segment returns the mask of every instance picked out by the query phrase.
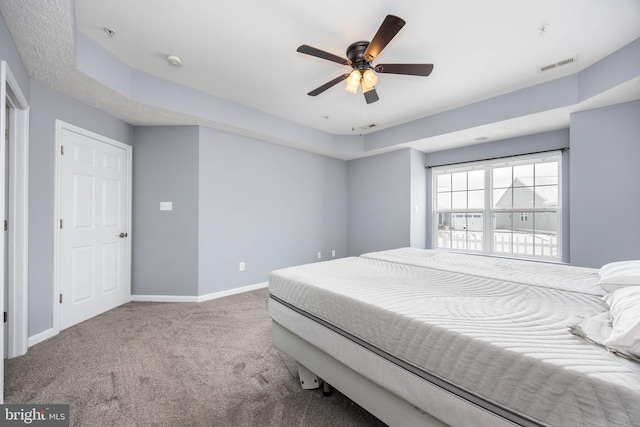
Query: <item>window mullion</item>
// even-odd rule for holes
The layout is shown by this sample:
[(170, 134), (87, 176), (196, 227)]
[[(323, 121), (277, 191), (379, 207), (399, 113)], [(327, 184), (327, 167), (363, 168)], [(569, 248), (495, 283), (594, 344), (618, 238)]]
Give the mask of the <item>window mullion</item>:
[(492, 187), (491, 172), (492, 168), (488, 166), (485, 169), (485, 187), (484, 226), (485, 230), (484, 248), (484, 253), (491, 253), (493, 250), (493, 232), (492, 227), (493, 219), (492, 200), (493, 194)]

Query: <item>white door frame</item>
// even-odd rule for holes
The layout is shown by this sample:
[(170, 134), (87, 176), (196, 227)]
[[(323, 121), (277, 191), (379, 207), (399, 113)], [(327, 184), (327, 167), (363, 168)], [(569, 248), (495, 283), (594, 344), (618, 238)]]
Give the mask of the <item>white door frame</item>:
[[(8, 101), (11, 109), (10, 120), (9, 181), (9, 238), (8, 249), (9, 284), (8, 319), (9, 323), (8, 352), (8, 358), (18, 357), (25, 354), (28, 349), (28, 228), (29, 221), (28, 216), (29, 138), (29, 104), (5, 60), (0, 62), (0, 108), (2, 112), (0, 122), (0, 131), (3, 136), (6, 129), (4, 110)], [(0, 197), (1, 212), (4, 211), (4, 197)]]
[[(60, 243), (61, 237), (60, 221), (61, 217), (61, 164), (62, 130), (65, 129), (120, 148), (126, 151), (127, 161), (127, 186), (128, 196), (126, 204), (126, 218), (128, 233), (131, 237), (132, 173), (132, 147), (117, 141), (57, 119), (55, 123), (55, 191), (54, 224), (54, 259), (53, 272), (54, 276), (53, 297), (53, 331), (56, 336), (60, 331), (60, 307), (59, 300), (61, 267), (60, 263), (61, 253)], [(131, 238), (127, 238), (126, 242), (125, 269), (126, 279), (125, 286), (126, 292), (125, 301), (131, 301)]]

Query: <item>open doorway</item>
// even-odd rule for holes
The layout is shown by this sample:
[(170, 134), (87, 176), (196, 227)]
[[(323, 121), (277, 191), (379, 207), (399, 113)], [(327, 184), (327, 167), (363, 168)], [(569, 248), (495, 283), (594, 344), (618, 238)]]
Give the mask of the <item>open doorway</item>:
[[(5, 61), (0, 61), (0, 130), (2, 137), (0, 144), (0, 210), (4, 215), (2, 223), (5, 238), (0, 239), (0, 276), (4, 287), (0, 295), (0, 304), (6, 312), (3, 316), (7, 325), (0, 330), (0, 343), (3, 355), (10, 358), (25, 354), (28, 348), (28, 158), (29, 147), (28, 126), (29, 109), (27, 101), (17, 82)], [(0, 403), (3, 402), (4, 373), (2, 364), (0, 368)]]
[(4, 315), (3, 334), (4, 334), (3, 345), (4, 349), (3, 354), (3, 359), (8, 359), (8, 354), (9, 341), (8, 320), (9, 282), (9, 267), (8, 262), (9, 254), (8, 245), (9, 247), (8, 236), (8, 212), (10, 204), (8, 199), (9, 193), (9, 180), (10, 182), (9, 171), (10, 167), (9, 162), (9, 153), (10, 145), (9, 136), (12, 132), (10, 118), (11, 114), (8, 100), (6, 100), (5, 107), (5, 122), (4, 145), (4, 164), (2, 168), (4, 176), (4, 209), (3, 216), (4, 222), (2, 225), (4, 229), (2, 243), (4, 249), (3, 264), (3, 269), (4, 273), (2, 278), (4, 299), (3, 306)]

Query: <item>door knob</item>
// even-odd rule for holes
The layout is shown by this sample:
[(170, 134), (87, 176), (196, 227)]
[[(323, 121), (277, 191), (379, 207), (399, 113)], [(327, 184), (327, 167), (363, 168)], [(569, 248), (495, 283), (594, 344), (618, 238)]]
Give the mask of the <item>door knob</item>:
[(128, 236), (128, 233), (124, 232), (122, 232), (118, 235), (120, 238), (124, 238)]

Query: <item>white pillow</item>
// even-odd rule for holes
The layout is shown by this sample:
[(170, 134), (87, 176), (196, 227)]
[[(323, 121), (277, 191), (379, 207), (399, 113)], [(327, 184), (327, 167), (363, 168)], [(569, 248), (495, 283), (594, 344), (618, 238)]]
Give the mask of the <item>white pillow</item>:
[(610, 292), (623, 287), (630, 286), (640, 286), (640, 260), (633, 260), (629, 261), (612, 262), (601, 267), (599, 271), (600, 278), (598, 283), (605, 291)]
[(610, 307), (610, 312), (613, 328), (609, 337), (602, 343), (610, 348), (626, 353), (630, 353), (640, 358), (640, 287), (626, 287), (614, 291), (604, 296), (605, 301)]

